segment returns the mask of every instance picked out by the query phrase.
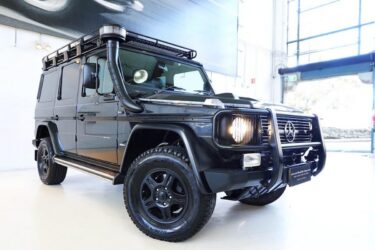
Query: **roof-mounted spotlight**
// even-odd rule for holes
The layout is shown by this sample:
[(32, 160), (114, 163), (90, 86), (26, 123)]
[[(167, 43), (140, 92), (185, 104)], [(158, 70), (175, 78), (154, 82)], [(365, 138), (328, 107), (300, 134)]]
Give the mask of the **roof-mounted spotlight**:
[(116, 25), (105, 25), (101, 27), (99, 31), (100, 38), (103, 39), (116, 38), (124, 41), (126, 38), (126, 31), (123, 27)]

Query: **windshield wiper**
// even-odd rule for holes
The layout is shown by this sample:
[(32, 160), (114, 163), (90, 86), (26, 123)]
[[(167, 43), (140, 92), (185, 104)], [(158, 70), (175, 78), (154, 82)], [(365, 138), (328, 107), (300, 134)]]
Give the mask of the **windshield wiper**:
[(208, 90), (194, 90), (194, 92), (196, 92), (200, 94), (207, 95), (211, 95), (209, 96), (213, 95), (213, 92)]
[(155, 93), (160, 93), (166, 91), (177, 90), (182, 91), (186, 91), (186, 89), (180, 87), (174, 86), (169, 86), (167, 87), (159, 90)]
[(166, 88), (163, 89), (166, 90), (178, 90), (185, 91), (187, 90), (181, 87), (173, 86), (169, 86)]

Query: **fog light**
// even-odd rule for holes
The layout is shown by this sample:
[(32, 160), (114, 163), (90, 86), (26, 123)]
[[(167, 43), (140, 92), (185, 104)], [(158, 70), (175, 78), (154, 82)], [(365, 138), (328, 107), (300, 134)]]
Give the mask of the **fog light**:
[(242, 168), (245, 169), (260, 166), (261, 164), (261, 154), (259, 153), (248, 153), (243, 155), (243, 164)]

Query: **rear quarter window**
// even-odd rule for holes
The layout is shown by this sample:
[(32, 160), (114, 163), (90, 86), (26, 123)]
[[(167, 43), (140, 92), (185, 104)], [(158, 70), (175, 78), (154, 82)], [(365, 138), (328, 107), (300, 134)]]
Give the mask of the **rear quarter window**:
[(54, 100), (56, 96), (57, 88), (59, 80), (60, 73), (61, 72), (57, 70), (55, 71), (44, 74), (44, 76), (41, 85), (41, 91), (40, 95), (39, 102), (50, 102)]

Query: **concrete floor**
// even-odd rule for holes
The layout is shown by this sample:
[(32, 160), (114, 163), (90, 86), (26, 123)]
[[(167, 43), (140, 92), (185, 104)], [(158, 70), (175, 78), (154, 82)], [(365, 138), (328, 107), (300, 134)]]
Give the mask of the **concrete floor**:
[(194, 237), (184, 243), (168, 243), (150, 239), (137, 230), (126, 213), (122, 199), (122, 186), (113, 186), (108, 182), (99, 178), (70, 170), (64, 183), (59, 186), (46, 186), (40, 183), (36, 170), (25, 170), (0, 172), (0, 249), (8, 250), (15, 249), (36, 249), (40, 250), (63, 249), (165, 249), (287, 249), (375, 249), (375, 157), (357, 154), (331, 153), (328, 157), (328, 163), (326, 169), (319, 177), (308, 183), (288, 189), (282, 198), (271, 205), (261, 208), (242, 205), (237, 202), (218, 200), (215, 212), (207, 225)]

